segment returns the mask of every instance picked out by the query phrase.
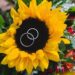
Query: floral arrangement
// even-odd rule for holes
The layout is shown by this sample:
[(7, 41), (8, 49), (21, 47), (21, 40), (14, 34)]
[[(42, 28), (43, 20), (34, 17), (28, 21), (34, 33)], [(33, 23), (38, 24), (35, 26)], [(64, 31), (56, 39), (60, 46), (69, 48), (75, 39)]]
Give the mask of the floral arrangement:
[[(75, 75), (75, 6), (74, 2), (72, 5), (71, 1), (65, 0), (66, 1), (58, 0), (60, 1), (56, 0), (11, 0), (7, 1), (5, 0), (0, 1), (4, 3), (4, 6), (1, 2), (0, 7), (0, 75)], [(69, 7), (68, 8), (65, 6), (69, 5)]]

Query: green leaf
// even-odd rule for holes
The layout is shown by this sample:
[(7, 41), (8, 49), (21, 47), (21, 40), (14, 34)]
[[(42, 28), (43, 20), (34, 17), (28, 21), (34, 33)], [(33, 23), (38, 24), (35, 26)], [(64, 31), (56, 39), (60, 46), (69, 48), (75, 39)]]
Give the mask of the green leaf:
[(0, 16), (0, 34), (2, 32), (2, 28), (5, 24), (5, 22), (1, 14)]
[(5, 22), (2, 16), (0, 14), (0, 24), (4, 24)]
[(71, 12), (75, 12), (75, 6), (73, 6), (67, 11)]
[(12, 71), (12, 75), (18, 75), (16, 70), (14, 68)]
[(65, 58), (65, 62), (73, 63), (72, 62), (74, 61), (70, 58)]
[(37, 2), (37, 4), (39, 4), (44, 0), (36, 0)]
[(66, 50), (66, 48), (64, 42), (62, 42), (59, 44), (59, 48), (60, 50), (59, 55), (61, 59), (64, 58), (64, 54)]
[(63, 52), (67, 51), (66, 50), (66, 47), (64, 43), (65, 42), (61, 42), (59, 45), (59, 49)]
[(67, 0), (52, 0), (53, 4), (53, 6), (57, 7), (67, 2), (65, 1)]
[(28, 7), (30, 3), (30, 0), (23, 0), (27, 5)]
[[(27, 5), (28, 7), (29, 5), (31, 0), (23, 0)], [(41, 1), (44, 1), (42, 0), (35, 0), (37, 1), (37, 5), (41, 3)]]

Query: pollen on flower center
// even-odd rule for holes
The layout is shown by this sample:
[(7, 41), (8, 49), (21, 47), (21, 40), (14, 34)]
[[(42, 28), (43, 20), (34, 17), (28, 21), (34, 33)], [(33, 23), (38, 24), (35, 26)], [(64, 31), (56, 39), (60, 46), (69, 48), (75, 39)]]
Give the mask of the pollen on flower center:
[(46, 44), (49, 37), (49, 33), (48, 29), (45, 24), (45, 23), (39, 20), (40, 19), (29, 18), (25, 20), (24, 20), (21, 26), (19, 26), (21, 27), (16, 30), (15, 39), (18, 49), (19, 48), (24, 51), (26, 51), (30, 53), (35, 52), (39, 49), (45, 48), (44, 47)]

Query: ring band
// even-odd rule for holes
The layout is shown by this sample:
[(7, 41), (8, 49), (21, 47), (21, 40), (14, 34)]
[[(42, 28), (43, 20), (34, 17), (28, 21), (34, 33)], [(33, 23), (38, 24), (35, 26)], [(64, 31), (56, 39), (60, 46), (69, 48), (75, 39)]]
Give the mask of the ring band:
[[(29, 28), (27, 32), (22, 34), (20, 38), (20, 42), (23, 47), (31, 47), (34, 43), (34, 41), (38, 38), (39, 34), (38, 30), (34, 28), (30, 28), (30, 30)], [(25, 45), (22, 41), (23, 36), (25, 36), (26, 34), (26, 37), (30, 40), (32, 40), (32, 43), (28, 45)], [(31, 33), (29, 32), (32, 30), (36, 31), (37, 34), (35, 38), (34, 35)], [(31, 36), (31, 37), (30, 38), (30, 36)]]
[[(29, 32), (32, 30), (36, 31), (37, 34), (35, 38), (34, 36), (34, 39), (37, 39), (39, 35), (39, 34), (38, 30), (34, 28), (30, 28), (30, 29), (28, 29), (27, 33), (31, 33)], [(31, 40), (33, 39), (27, 35), (27, 37)]]
[[(23, 33), (20, 38), (20, 42), (23, 47), (31, 47), (34, 43), (34, 36), (30, 33)], [(32, 40), (33, 42), (31, 44), (27, 45), (25, 45), (22, 41), (23, 36), (26, 36), (24, 35), (28, 35), (32, 36)], [(28, 39), (29, 39), (29, 38), (28, 37)]]

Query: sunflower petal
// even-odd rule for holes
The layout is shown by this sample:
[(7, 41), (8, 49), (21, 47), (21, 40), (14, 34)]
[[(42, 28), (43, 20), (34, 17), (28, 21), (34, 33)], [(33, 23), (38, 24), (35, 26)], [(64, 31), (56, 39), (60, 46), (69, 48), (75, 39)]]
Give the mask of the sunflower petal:
[(29, 6), (31, 13), (30, 13), (32, 17), (35, 17), (36, 15), (37, 10), (36, 12), (37, 5), (36, 0), (31, 0), (30, 2), (30, 6)]
[(3, 33), (1, 34), (0, 35), (0, 43), (4, 42), (3, 41), (7, 40), (7, 37), (8, 39), (7, 33)]
[(12, 60), (16, 59), (17, 58), (19, 54), (19, 50), (17, 49), (15, 49), (12, 51), (11, 52), (8, 56), (7, 54), (7, 60), (11, 61)]
[(15, 44), (15, 40), (11, 37), (9, 38), (7, 38), (9, 39), (4, 42), (0, 44), (1, 47), (9, 47)]
[(26, 66), (24, 59), (21, 59), (16, 66), (16, 70), (19, 71), (23, 71), (25, 68), (25, 64)]
[(9, 68), (13, 68), (15, 65), (15, 61), (17, 60), (13, 60), (8, 62), (8, 66)]
[(6, 65), (8, 63), (7, 56), (5, 57), (4, 58), (1, 62), (1, 64)]
[(25, 51), (20, 51), (20, 55), (22, 59), (23, 58), (28, 57), (28, 53), (24, 52)]
[(37, 57), (39, 58), (43, 58), (44, 57), (44, 53), (43, 50), (38, 50), (36, 53)]
[(62, 41), (66, 44), (70, 44), (70, 40), (63, 38), (61, 38), (61, 42)]
[(5, 52), (2, 53), (9, 54), (10, 54), (12, 50), (13, 50), (17, 47), (14, 46), (11, 46), (11, 47), (3, 51)]
[[(44, 58), (41, 60), (40, 61), (40, 65), (42, 65), (46, 70), (48, 67), (49, 63), (48, 59)], [(43, 61), (42, 62), (42, 60), (43, 60)]]
[[(27, 59), (25, 63), (25, 66), (28, 74), (31, 75), (33, 69), (33, 65), (30, 59)], [(30, 64), (30, 62), (31, 62), (31, 63)]]
[(22, 21), (19, 15), (15, 10), (14, 7), (13, 9), (12, 7), (10, 12), (12, 19), (13, 17), (14, 25), (21, 24), (22, 22)]
[(10, 11), (11, 16), (13, 19), (14, 20), (16, 16), (18, 19), (19, 15), (15, 10), (14, 8), (11, 8), (11, 13)]
[(27, 6), (22, 0), (18, 0), (19, 9), (20, 8), (22, 9), (20, 10), (25, 10), (26, 14), (27, 13), (29, 12), (29, 8)]
[(56, 52), (59, 50), (58, 46), (59, 42), (59, 38), (58, 40), (56, 39), (52, 39), (48, 40), (48, 41), (44, 49), (46, 51), (51, 51), (49, 50), (53, 51), (57, 51)]
[(43, 65), (41, 64), (39, 64), (39, 66), (42, 72), (44, 72), (45, 69)]
[(51, 51), (47, 52), (47, 55), (50, 60), (57, 62), (60, 60), (58, 52), (54, 51)]
[(12, 23), (10, 27), (7, 31), (7, 33), (12, 36), (16, 33), (16, 29), (17, 28), (13, 27)]
[[(40, 14), (37, 14), (39, 19), (44, 20), (44, 21), (48, 20), (49, 16), (50, 12), (49, 14), (50, 10), (50, 9), (52, 5), (52, 3), (47, 1), (48, 0), (43, 0), (37, 7), (37, 12)], [(47, 13), (47, 14), (46, 15), (46, 13)]]
[(19, 7), (18, 11), (20, 15), (20, 16), (24, 21), (27, 17), (28, 18), (30, 11), (29, 13), (29, 8), (27, 6), (22, 0), (18, 0)]
[(37, 59), (33, 61), (33, 65), (35, 69), (38, 67), (39, 63), (39, 61)]
[(0, 53), (4, 53), (4, 52), (6, 49), (7, 48), (1, 47), (0, 48)]

